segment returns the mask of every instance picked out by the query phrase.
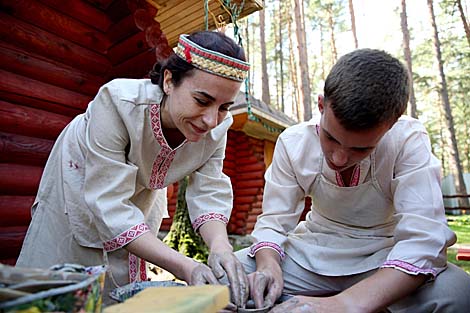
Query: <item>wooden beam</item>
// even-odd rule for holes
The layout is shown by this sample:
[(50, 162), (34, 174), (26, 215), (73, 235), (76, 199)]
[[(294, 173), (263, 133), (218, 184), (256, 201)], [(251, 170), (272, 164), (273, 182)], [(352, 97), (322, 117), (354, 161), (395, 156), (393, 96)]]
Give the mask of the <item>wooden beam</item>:
[(0, 99), (13, 104), (18, 104), (23, 106), (35, 108), (54, 113), (67, 116), (73, 117), (84, 112), (84, 109), (80, 109), (72, 108), (65, 106), (61, 104), (30, 97), (20, 94), (12, 93), (0, 90)]
[(22, 21), (26, 21), (53, 34), (82, 46), (100, 53), (105, 53), (111, 43), (103, 33), (88, 25), (80, 22), (75, 19), (56, 10), (44, 4), (34, 0), (16, 0), (14, 1), (8, 1), (7, 7), (9, 12), (14, 16)]
[(101, 31), (102, 32), (106, 32), (113, 23), (106, 13), (102, 11), (98, 8), (84, 1), (75, 1), (53, 0), (39, 0), (48, 5), (56, 10), (73, 17), (74, 18)]
[(35, 196), (10, 196), (0, 195), (0, 216), (3, 216), (0, 220), (0, 227), (11, 226), (25, 226), (29, 225), (31, 218), (31, 207), (34, 201)]
[(44, 166), (51, 151), (54, 143), (54, 141), (50, 140), (25, 136), (3, 132), (0, 132), (0, 162), (5, 163), (13, 163), (20, 164)]
[(116, 78), (120, 77), (129, 78), (141, 78), (146, 77), (156, 61), (155, 52), (154, 50), (148, 50), (114, 67), (111, 73), (111, 78)]
[(110, 48), (108, 54), (108, 58), (112, 65), (119, 64), (140, 54), (149, 50), (149, 47), (146, 41), (144, 32), (138, 32), (125, 40), (121, 42)]
[(14, 226), (10, 227), (0, 227), (0, 246), (3, 249), (0, 249), (0, 259), (6, 259), (17, 258), (20, 252), (25, 235), (27, 230), (27, 226)]
[(56, 35), (54, 35), (39, 28), (15, 18), (0, 11), (0, 37), (5, 41), (18, 46), (24, 49), (57, 61), (66, 64), (73, 64), (78, 68), (99, 76), (105, 76), (109, 71), (111, 66), (107, 59), (102, 55), (82, 47)]
[(0, 131), (17, 134), (28, 136), (55, 140), (66, 125), (71, 121), (70, 117), (65, 116), (36, 109), (21, 106), (2, 101), (0, 101)]
[(106, 81), (101, 77), (93, 75), (76, 68), (48, 59), (41, 57), (41, 56), (0, 41), (0, 63), (2, 68), (10, 72), (56, 86), (60, 87), (92, 97), (96, 94), (99, 89)]
[(44, 167), (36, 166), (21, 165), (9, 163), (0, 163), (0, 177), (3, 177), (0, 180), (0, 194), (9, 195), (35, 195), (37, 192), (39, 184)]
[(55, 86), (12, 73), (4, 70), (0, 70), (0, 90), (6, 92), (15, 93), (20, 95), (24, 95), (28, 97), (35, 98), (54, 103), (59, 103), (65, 106), (72, 107), (84, 111), (92, 97), (87, 96)]

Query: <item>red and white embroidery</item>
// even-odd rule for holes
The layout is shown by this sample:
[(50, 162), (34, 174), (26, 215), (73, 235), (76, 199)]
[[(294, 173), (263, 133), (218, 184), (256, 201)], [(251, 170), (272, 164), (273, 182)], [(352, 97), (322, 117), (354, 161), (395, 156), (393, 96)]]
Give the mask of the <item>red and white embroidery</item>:
[(221, 221), (226, 224), (228, 223), (228, 219), (223, 214), (219, 213), (207, 213), (198, 217), (192, 224), (193, 228), (195, 231), (202, 225), (208, 221), (213, 220), (217, 220)]
[(108, 252), (113, 251), (120, 248), (139, 237), (146, 232), (150, 231), (149, 227), (145, 223), (141, 223), (134, 226), (117, 236), (111, 240), (104, 242), (104, 249)]
[(150, 110), (150, 115), (152, 128), (154, 136), (161, 147), (159, 154), (157, 155), (153, 164), (152, 171), (149, 184), (149, 187), (153, 189), (162, 189), (164, 186), (164, 181), (167, 174), (170, 166), (176, 154), (176, 150), (186, 143), (187, 141), (186, 139), (178, 148), (174, 149), (171, 148), (166, 141), (163, 134), (162, 129), (160, 117), (160, 105), (156, 104), (152, 104)]
[(248, 254), (248, 256), (253, 257), (255, 257), (256, 252), (262, 249), (267, 248), (275, 250), (280, 256), (282, 261), (285, 257), (285, 253), (282, 248), (278, 245), (276, 243), (263, 241), (252, 245)]
[(398, 270), (404, 271), (406, 273), (414, 275), (421, 274), (431, 274), (434, 278), (437, 274), (437, 272), (433, 269), (422, 269), (404, 261), (398, 260), (388, 260), (380, 267), (383, 268), (394, 268)]
[(147, 281), (146, 262), (142, 259), (130, 253), (129, 254), (129, 280), (132, 284), (132, 282)]
[[(359, 184), (360, 174), (360, 166), (358, 165), (356, 165), (353, 171), (349, 185), (350, 187), (356, 186)], [(338, 186), (343, 187), (345, 187), (345, 184), (340, 173), (339, 172), (335, 172), (336, 179)]]

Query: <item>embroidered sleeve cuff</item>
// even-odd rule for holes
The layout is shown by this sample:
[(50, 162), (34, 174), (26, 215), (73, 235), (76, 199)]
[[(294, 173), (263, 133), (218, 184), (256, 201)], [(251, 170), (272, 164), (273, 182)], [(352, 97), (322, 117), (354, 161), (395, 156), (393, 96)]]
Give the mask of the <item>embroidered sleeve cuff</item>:
[(262, 242), (259, 242), (252, 245), (251, 246), (249, 251), (248, 256), (253, 257), (251, 258), (255, 257), (256, 252), (262, 249), (268, 248), (274, 250), (280, 255), (281, 261), (285, 259), (285, 253), (281, 247), (275, 243), (269, 242), (264, 242), (266, 241)]
[(431, 268), (429, 269), (425, 269), (417, 267), (411, 264), (404, 261), (396, 260), (389, 260), (385, 262), (384, 262), (381, 268), (393, 268), (404, 272), (411, 275), (416, 275), (420, 274), (431, 275), (434, 279), (437, 274), (436, 270), (435, 270)]
[(139, 237), (151, 229), (144, 223), (140, 223), (130, 228), (114, 238), (104, 243), (104, 250), (107, 252), (113, 251), (117, 249), (121, 248)]
[(192, 224), (194, 230), (197, 231), (201, 225), (202, 226), (205, 223), (212, 220), (217, 220), (223, 222), (224, 224), (228, 224), (228, 218), (224, 215), (220, 213), (205, 213), (207, 214), (200, 215)]

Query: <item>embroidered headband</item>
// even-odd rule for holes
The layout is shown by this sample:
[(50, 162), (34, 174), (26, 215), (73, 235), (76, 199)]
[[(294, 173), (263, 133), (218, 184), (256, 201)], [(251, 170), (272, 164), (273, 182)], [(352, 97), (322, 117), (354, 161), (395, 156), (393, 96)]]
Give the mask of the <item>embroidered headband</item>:
[(188, 39), (188, 35), (184, 34), (180, 35), (178, 44), (176, 48), (176, 54), (183, 59), (197, 68), (210, 73), (230, 79), (242, 82), (247, 76), (250, 67), (249, 63), (243, 61), (223, 54), (215, 51), (204, 48)]

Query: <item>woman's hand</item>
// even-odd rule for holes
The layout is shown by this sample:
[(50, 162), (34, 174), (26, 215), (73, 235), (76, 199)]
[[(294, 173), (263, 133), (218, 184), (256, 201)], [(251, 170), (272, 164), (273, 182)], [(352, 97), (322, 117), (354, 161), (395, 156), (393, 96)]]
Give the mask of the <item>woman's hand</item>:
[(184, 279), (190, 285), (195, 285), (214, 284), (218, 284), (218, 281), (211, 269), (206, 265), (205, 264), (194, 261), (193, 260), (193, 265), (189, 272), (188, 278)]
[(208, 259), (208, 263), (213, 272), (221, 284), (229, 284), (231, 293), (231, 300), (237, 307), (245, 307), (249, 294), (249, 286), (247, 277), (243, 267), (232, 251), (223, 251), (219, 252), (211, 252)]
[(255, 308), (269, 307), (273, 306), (276, 300), (282, 295), (283, 285), (282, 270), (276, 262), (277, 267), (276, 265), (271, 268), (266, 268), (260, 269), (248, 275), (250, 289), (251, 293), (251, 297), (255, 303)]

